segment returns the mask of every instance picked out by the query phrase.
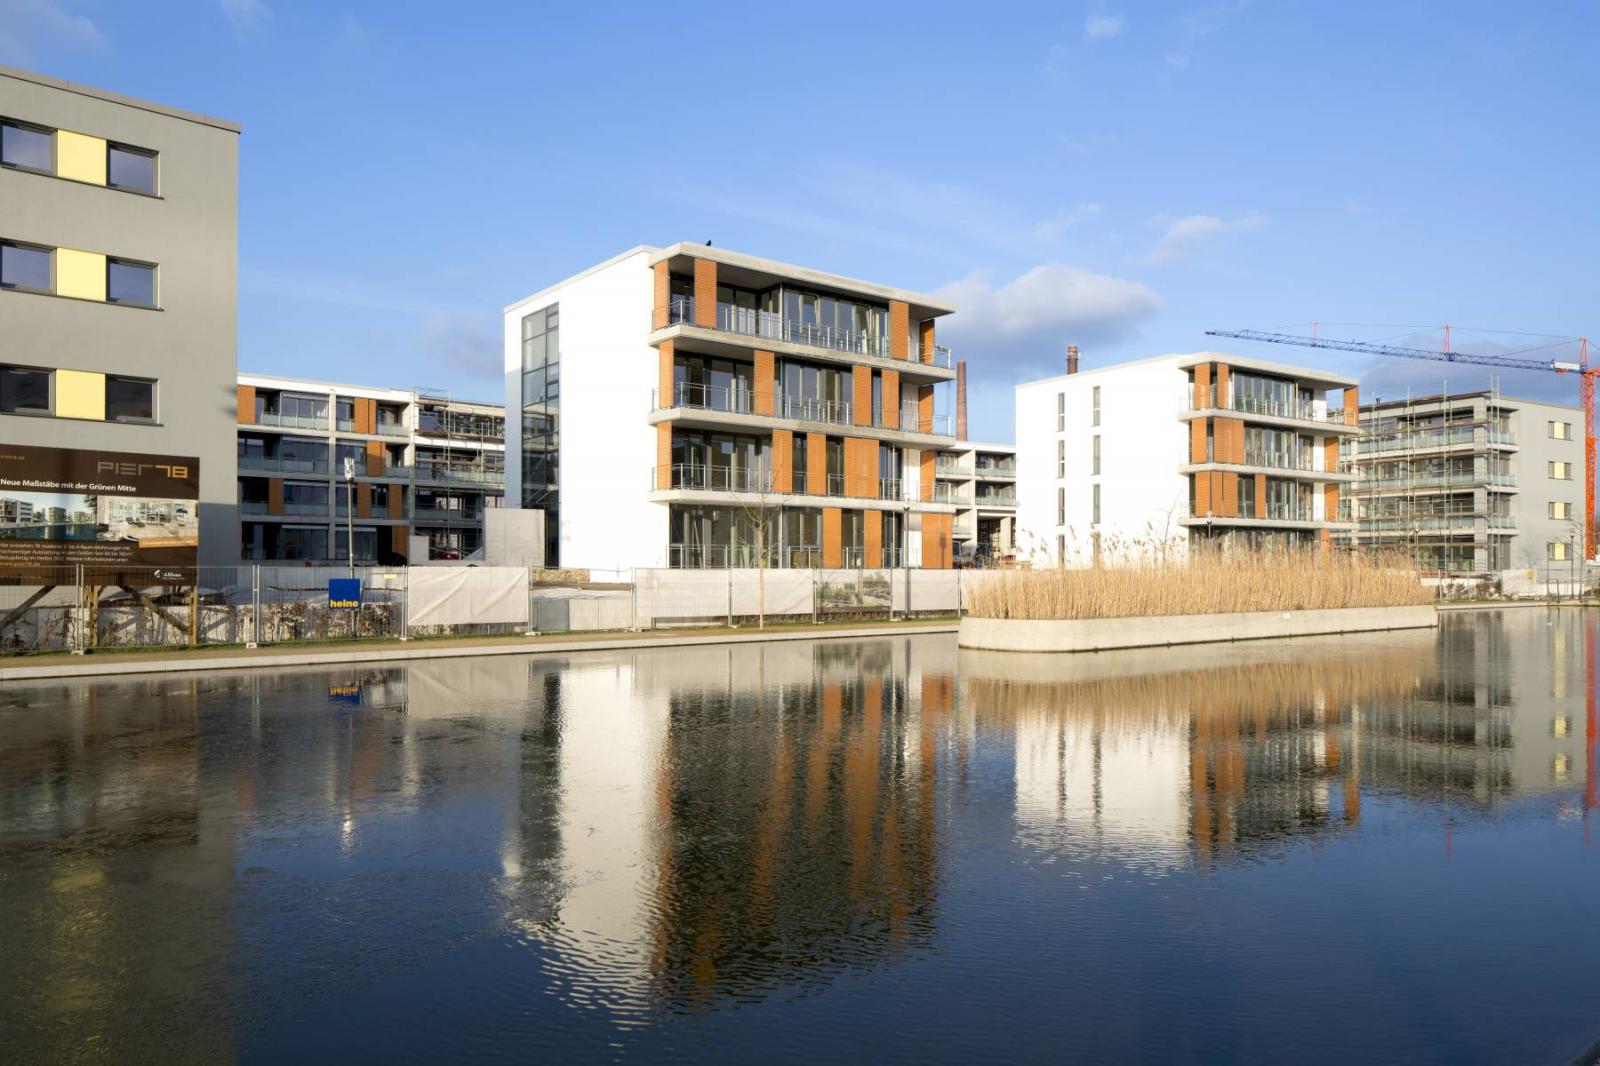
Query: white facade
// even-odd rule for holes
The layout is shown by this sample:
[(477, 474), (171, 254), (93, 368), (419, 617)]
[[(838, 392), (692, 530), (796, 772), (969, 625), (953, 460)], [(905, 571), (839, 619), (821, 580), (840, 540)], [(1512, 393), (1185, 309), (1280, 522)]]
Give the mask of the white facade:
[[(1324, 397), (1325, 389), (1354, 389), (1355, 380), (1308, 369), (1212, 352), (1166, 355), (1016, 386), (1017, 488), (1017, 558), (1038, 565), (1088, 565), (1099, 551), (1110, 557), (1145, 556), (1158, 551), (1185, 551), (1194, 537), (1211, 535), (1323, 537), (1340, 524), (1336, 491), (1330, 496), (1326, 486), (1353, 482), (1353, 475), (1339, 473), (1336, 452), (1329, 466), (1328, 441), (1358, 433)], [(1225, 422), (1242, 443), (1246, 428), (1291, 434), (1303, 443), (1291, 464), (1244, 454), (1224, 454), (1220, 436), (1213, 456), (1213, 433)], [(1257, 409), (1229, 383), (1242, 374), (1282, 381), (1310, 399), (1283, 414)], [(1293, 487), (1299, 506), (1292, 515), (1239, 506), (1239, 494), (1268, 480)], [(1198, 478), (1220, 488), (1217, 501), (1194, 496)], [(1224, 367), (1220, 394), (1198, 395), (1211, 387), (1208, 376)], [(1219, 493), (1225, 478), (1232, 494), (1226, 506)]]
[(982, 564), (1013, 558), (1016, 546), (1016, 465), (1017, 451), (1015, 445), (962, 441), (937, 454), (935, 500), (956, 505), (953, 532), (957, 558)]
[[(647, 419), (658, 377), (657, 351), (649, 343), (653, 301), (650, 257), (655, 249), (641, 245), (557, 285), (510, 305), (504, 312), (506, 396), (520, 397), (522, 376), (521, 320), (535, 311), (559, 304), (558, 507), (558, 560), (561, 567), (606, 570), (667, 566), (667, 509), (648, 500), (656, 436)], [(519, 410), (514, 405), (507, 408), (509, 443), (506, 464), (507, 506), (522, 507), (523, 455), (518, 443)]]

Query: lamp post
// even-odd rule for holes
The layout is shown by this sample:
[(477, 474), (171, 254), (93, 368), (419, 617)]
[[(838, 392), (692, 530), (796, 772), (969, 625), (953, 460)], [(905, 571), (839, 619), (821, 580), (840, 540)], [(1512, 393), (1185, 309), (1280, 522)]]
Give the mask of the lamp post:
[[(347, 548), (348, 574), (350, 578), (355, 578), (353, 528), (355, 459), (347, 455), (343, 461), (343, 469), (347, 498)], [(351, 612), (352, 626), (351, 640), (356, 639), (359, 633), (358, 620), (360, 608), (358, 599), (358, 606)]]

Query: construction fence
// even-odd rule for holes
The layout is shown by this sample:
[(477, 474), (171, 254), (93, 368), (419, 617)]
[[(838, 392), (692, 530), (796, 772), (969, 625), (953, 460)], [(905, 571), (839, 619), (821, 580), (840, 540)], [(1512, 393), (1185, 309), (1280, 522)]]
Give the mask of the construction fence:
[[(638, 570), (609, 573), (450, 566), (344, 568), (245, 565), (192, 568), (35, 567), (0, 573), (0, 655), (171, 647), (312, 643), (358, 639), (405, 639), (443, 636), (638, 630), (668, 627), (883, 619), (957, 615), (964, 605), (963, 572), (906, 570)], [(329, 580), (353, 578), (361, 583), (358, 606), (331, 602)]]

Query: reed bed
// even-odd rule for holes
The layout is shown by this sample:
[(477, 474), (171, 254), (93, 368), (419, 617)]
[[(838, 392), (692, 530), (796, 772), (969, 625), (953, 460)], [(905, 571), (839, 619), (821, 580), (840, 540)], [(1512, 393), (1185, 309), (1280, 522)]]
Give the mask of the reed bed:
[(1416, 573), (1386, 558), (1346, 552), (1279, 551), (1244, 554), (1198, 553), (1186, 559), (1158, 556), (1085, 569), (1021, 570), (995, 573), (972, 585), (967, 597), (969, 615), (976, 618), (1022, 620), (1078, 620), (1224, 613), (1422, 605), (1434, 602), (1434, 592), (1420, 583)]

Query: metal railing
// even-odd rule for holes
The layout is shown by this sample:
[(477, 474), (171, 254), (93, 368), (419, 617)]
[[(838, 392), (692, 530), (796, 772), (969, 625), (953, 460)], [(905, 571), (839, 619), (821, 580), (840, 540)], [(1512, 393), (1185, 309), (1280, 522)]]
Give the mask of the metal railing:
[(1001, 494), (985, 495), (979, 494), (974, 497), (976, 507), (1013, 508), (1017, 507), (1017, 497), (1013, 494)]
[(1012, 464), (980, 464), (976, 466), (976, 475), (981, 478), (1016, 478), (1016, 466)]
[[(1390, 452), (1408, 452), (1446, 447), (1467, 446), (1479, 443), (1471, 427), (1445, 431), (1434, 431), (1360, 438), (1353, 442), (1351, 450), (1358, 454), (1376, 454)], [(1488, 441), (1480, 443), (1511, 443), (1509, 434), (1500, 434), (1508, 439), (1504, 441)]]
[(1296, 455), (1271, 452), (1253, 451), (1247, 449), (1244, 454), (1244, 465), (1308, 472), (1316, 471), (1312, 455)]
[(853, 404), (847, 401), (839, 402), (813, 399), (809, 398), (784, 396), (778, 406), (781, 417), (797, 420), (849, 425), (853, 423)]
[(965, 506), (970, 506), (973, 501), (973, 496), (965, 492), (943, 485), (936, 484), (934, 488), (934, 501)]
[(285, 428), (298, 428), (326, 430), (330, 427), (329, 417), (326, 411), (319, 416), (310, 416), (264, 411), (257, 416), (257, 424)]
[(753, 406), (753, 392), (749, 388), (714, 386), (685, 382), (676, 382), (670, 395), (670, 406), (741, 413), (751, 413)]
[(652, 469), (652, 485), (658, 488), (757, 493), (771, 491), (769, 481), (764, 471), (743, 467), (727, 467), (702, 464), (673, 464), (670, 468), (670, 483), (664, 486), (659, 484), (659, 471)]
[[(779, 313), (739, 307), (719, 301), (714, 329), (740, 335), (835, 351), (886, 359), (894, 358), (889, 336), (851, 329), (796, 322)], [(694, 324), (696, 300), (692, 297), (674, 296), (669, 299), (667, 319), (669, 325)], [(954, 367), (953, 353), (946, 347), (935, 345), (928, 364), (947, 369)], [(922, 362), (921, 345), (917, 340), (908, 340), (908, 361)]]
[(238, 467), (242, 469), (266, 470), (290, 473), (328, 473), (329, 465), (326, 460), (308, 460), (269, 456), (255, 456), (247, 455), (238, 457)]
[(1230, 399), (1214, 398), (1196, 404), (1191, 395), (1188, 405), (1189, 411), (1214, 410), (1236, 411), (1241, 413), (1325, 424), (1345, 424), (1345, 408), (1324, 408), (1319, 412), (1317, 404), (1289, 403), (1236, 396)]
[(418, 480), (434, 482), (457, 482), (473, 484), (498, 484), (504, 482), (505, 472), (504, 468), (472, 466), (440, 462), (419, 461), (413, 467), (405, 468), (414, 472), (414, 477)]
[(405, 436), (409, 434), (409, 427), (402, 423), (394, 422), (377, 422), (376, 427), (376, 434), (386, 436)]
[(889, 500), (901, 500), (904, 489), (904, 484), (901, 478), (880, 478), (878, 498)]

